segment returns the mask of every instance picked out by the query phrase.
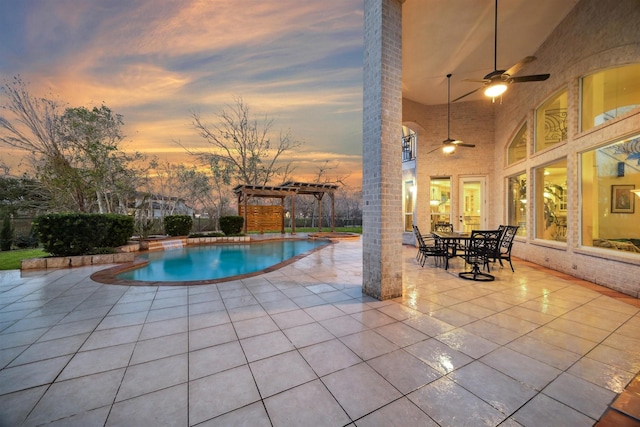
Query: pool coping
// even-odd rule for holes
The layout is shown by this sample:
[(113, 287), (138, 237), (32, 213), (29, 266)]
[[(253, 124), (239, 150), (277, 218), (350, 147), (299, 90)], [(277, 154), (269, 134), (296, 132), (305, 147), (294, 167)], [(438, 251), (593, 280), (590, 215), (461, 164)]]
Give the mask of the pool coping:
[[(261, 270), (249, 273), (221, 278), (213, 279), (190, 281), (145, 281), (121, 279), (116, 277), (120, 273), (133, 269), (141, 267), (149, 261), (135, 257), (132, 261), (98, 271), (92, 274), (90, 278), (95, 281), (103, 284), (125, 286), (190, 286), (207, 285), (245, 279), (274, 271), (299, 260), (315, 252), (337, 243), (339, 240), (333, 239), (303, 236), (287, 237), (266, 237), (262, 236), (259, 238), (236, 242), (223, 242), (188, 244), (187, 247), (192, 246), (207, 246), (237, 244), (257, 244), (269, 241), (300, 240), (326, 240), (328, 244), (317, 247)], [(146, 253), (151, 251), (140, 251)]]

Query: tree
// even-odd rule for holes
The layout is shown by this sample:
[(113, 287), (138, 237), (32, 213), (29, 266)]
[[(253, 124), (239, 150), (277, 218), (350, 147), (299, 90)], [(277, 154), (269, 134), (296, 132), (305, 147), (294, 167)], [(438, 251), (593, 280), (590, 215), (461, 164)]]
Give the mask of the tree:
[(55, 195), (51, 200), (53, 209), (83, 212), (124, 212), (126, 208), (126, 199), (135, 187), (136, 177), (139, 173), (131, 167), (132, 163), (143, 158), (139, 153), (129, 157), (118, 147), (123, 138), (120, 129), (123, 123), (121, 116), (113, 113), (105, 106), (95, 107), (91, 110), (83, 107), (65, 109), (64, 113), (60, 113), (61, 107), (59, 103), (45, 98), (38, 98), (30, 94), (26, 85), (18, 76), (1, 86), (7, 102), (1, 106), (4, 114), (0, 116), (0, 143), (22, 150), (31, 161), (35, 177), (48, 193)]
[[(124, 137), (120, 129), (123, 124), (122, 116), (114, 113), (103, 104), (100, 108), (94, 107), (90, 110), (84, 107), (68, 108), (58, 120), (57, 131), (60, 139), (63, 143), (67, 160), (73, 172), (66, 177), (79, 192), (83, 190), (90, 194), (82, 194), (82, 200), (95, 202), (99, 213), (126, 213), (126, 200), (135, 192), (136, 176), (141, 174), (132, 167), (133, 163), (142, 160), (143, 156), (137, 152), (132, 155), (125, 154), (119, 147)], [(81, 211), (95, 210), (78, 198), (78, 206)]]
[(249, 106), (243, 102), (242, 98), (235, 98), (235, 105), (229, 105), (218, 114), (218, 123), (206, 124), (198, 112), (192, 112), (192, 124), (198, 132), (212, 147), (212, 151), (205, 153), (198, 153), (187, 151), (199, 157), (202, 162), (210, 166), (214, 165), (219, 176), (228, 175), (236, 184), (255, 185), (266, 185), (274, 182), (279, 177), (281, 182), (285, 181), (293, 170), (291, 163), (283, 160), (285, 154), (300, 147), (302, 143), (292, 138), (289, 132), (280, 132), (275, 143), (272, 140), (272, 133), (273, 121), (265, 116), (260, 122), (252, 117)]

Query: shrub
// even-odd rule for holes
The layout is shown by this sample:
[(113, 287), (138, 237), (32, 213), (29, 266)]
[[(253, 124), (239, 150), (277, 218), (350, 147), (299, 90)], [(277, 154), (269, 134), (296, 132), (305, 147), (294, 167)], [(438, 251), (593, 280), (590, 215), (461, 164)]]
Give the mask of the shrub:
[(237, 235), (241, 233), (244, 223), (244, 218), (241, 216), (221, 216), (219, 222), (220, 228), (224, 234), (228, 236), (233, 235)]
[(5, 212), (3, 219), (2, 227), (0, 230), (0, 251), (10, 251), (12, 244), (14, 235), (14, 231), (9, 214)]
[(192, 218), (187, 215), (170, 215), (165, 217), (164, 218), (164, 225), (166, 234), (170, 236), (188, 236), (192, 228), (193, 222)]
[(133, 232), (134, 226), (134, 220), (131, 216), (110, 214), (86, 214), (68, 213), (66, 214), (54, 214), (42, 215), (36, 218), (33, 224), (39, 239), (45, 250), (54, 256), (71, 256), (95, 253), (96, 250), (102, 251), (106, 248), (112, 248), (126, 244)]

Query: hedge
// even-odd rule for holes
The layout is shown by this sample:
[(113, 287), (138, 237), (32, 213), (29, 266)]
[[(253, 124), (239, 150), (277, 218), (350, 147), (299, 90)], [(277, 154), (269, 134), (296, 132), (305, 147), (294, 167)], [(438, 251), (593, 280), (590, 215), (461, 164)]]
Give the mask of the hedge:
[(191, 231), (193, 223), (193, 219), (187, 215), (170, 215), (164, 217), (164, 223), (165, 233), (170, 236), (188, 236)]
[(234, 235), (238, 235), (241, 233), (244, 223), (244, 217), (240, 216), (222, 216), (219, 220), (220, 229), (225, 235), (229, 236)]
[(64, 214), (50, 214), (38, 216), (33, 224), (39, 240), (43, 245), (44, 250), (54, 256), (73, 256), (103, 252), (105, 248), (113, 248), (126, 244), (132, 235), (134, 228), (134, 218), (130, 216), (111, 214), (96, 214), (66, 213)]

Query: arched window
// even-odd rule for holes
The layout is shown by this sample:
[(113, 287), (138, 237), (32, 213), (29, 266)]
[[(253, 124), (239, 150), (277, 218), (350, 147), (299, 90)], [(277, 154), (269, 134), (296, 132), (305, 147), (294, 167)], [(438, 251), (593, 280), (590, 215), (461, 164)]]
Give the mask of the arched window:
[(583, 77), (581, 81), (582, 92), (581, 119), (581, 130), (585, 131), (634, 109), (640, 107), (640, 64), (634, 64), (605, 70)]
[(568, 91), (565, 89), (548, 100), (536, 110), (535, 152), (543, 150), (553, 145), (567, 140), (567, 123), (568, 101)]
[(527, 125), (528, 124), (524, 123), (513, 139), (509, 146), (507, 150), (507, 165), (515, 163), (526, 158), (527, 152), (526, 146), (527, 140)]

